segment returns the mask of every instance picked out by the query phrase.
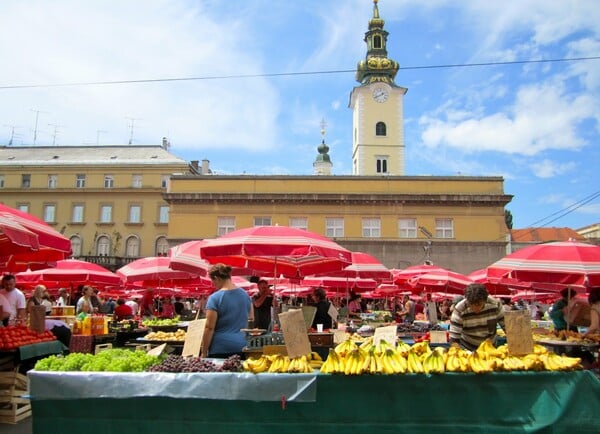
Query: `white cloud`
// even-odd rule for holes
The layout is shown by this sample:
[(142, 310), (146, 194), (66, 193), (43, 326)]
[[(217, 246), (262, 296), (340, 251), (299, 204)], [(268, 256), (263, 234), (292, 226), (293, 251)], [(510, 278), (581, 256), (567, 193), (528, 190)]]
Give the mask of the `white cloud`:
[[(577, 129), (581, 122), (596, 116), (596, 104), (591, 96), (583, 95), (569, 95), (559, 83), (549, 82), (522, 86), (517, 93), (514, 103), (502, 111), (482, 116), (474, 112), (469, 115), (459, 107), (452, 107), (445, 110), (446, 119), (440, 119), (437, 112), (421, 116), (419, 123), (423, 129), (422, 138), (425, 146), (436, 147), (445, 145), (467, 151), (496, 151), (510, 154), (535, 155), (547, 150), (559, 149), (578, 150), (587, 143), (579, 135)], [(484, 111), (481, 106), (478, 111)]]
[(535, 176), (542, 178), (550, 178), (555, 176), (564, 174), (575, 169), (577, 166), (577, 164), (573, 162), (561, 163), (554, 162), (547, 159), (530, 164)]

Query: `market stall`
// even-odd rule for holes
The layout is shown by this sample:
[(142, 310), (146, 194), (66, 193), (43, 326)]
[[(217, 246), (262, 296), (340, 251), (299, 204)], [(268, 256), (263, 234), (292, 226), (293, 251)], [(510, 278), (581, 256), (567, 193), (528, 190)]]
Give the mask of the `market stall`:
[[(600, 406), (600, 381), (591, 371), (559, 372), (524, 372), (514, 373), (421, 375), (373, 375), (351, 376), (308, 374), (197, 373), (191, 374), (143, 373), (66, 373), (31, 371), (29, 375), (32, 403), (34, 432), (50, 434), (129, 432), (161, 433), (175, 431), (179, 433), (207, 431), (215, 434), (227, 432), (348, 433), (376, 432), (447, 433), (483, 432), (487, 433), (562, 432), (597, 433), (597, 410)], [(94, 411), (81, 411), (83, 407)]]

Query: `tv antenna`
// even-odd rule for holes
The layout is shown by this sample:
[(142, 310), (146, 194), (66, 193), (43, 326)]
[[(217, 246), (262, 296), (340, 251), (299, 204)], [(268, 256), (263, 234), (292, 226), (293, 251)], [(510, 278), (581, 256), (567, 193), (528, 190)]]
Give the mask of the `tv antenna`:
[(62, 127), (62, 125), (56, 124), (48, 124), (48, 126), (50, 126), (54, 127), (53, 136), (52, 146), (55, 146), (56, 144), (56, 139), (58, 132), (58, 128)]
[(130, 128), (130, 137), (128, 143), (130, 145), (134, 144), (133, 143), (134, 129), (134, 125), (136, 120), (141, 120), (140, 118), (126, 117), (126, 118), (130, 120), (129, 126)]
[(14, 141), (15, 135), (15, 128), (21, 128), (14, 125), (8, 125), (4, 124), (3, 126), (11, 128), (11, 132), (9, 142), (8, 140), (7, 146), (12, 146)]
[(34, 132), (33, 143), (34, 147), (36, 145), (37, 139), (38, 126), (39, 116), (40, 113), (47, 113), (47, 112), (39, 110), (33, 109), (31, 109), (29, 110), (36, 113), (35, 122)]

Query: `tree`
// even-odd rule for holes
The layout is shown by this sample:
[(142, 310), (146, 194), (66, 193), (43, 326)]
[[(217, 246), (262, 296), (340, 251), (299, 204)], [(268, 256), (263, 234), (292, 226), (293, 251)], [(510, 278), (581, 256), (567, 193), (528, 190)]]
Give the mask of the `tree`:
[(512, 214), (510, 210), (505, 210), (504, 213), (505, 224), (509, 230), (513, 228), (513, 218)]

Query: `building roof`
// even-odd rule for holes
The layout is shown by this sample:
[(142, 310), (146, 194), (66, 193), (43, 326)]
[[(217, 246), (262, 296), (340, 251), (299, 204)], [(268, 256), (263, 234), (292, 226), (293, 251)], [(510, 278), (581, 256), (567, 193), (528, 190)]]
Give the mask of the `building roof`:
[(582, 241), (586, 241), (586, 239), (574, 230), (570, 228), (562, 227), (564, 228), (550, 227), (542, 227), (538, 228), (511, 229), (511, 238), (514, 243), (541, 243), (557, 241), (566, 241), (571, 240)]
[(184, 160), (170, 153), (159, 145), (108, 145), (104, 146), (24, 146), (20, 147), (14, 146), (6, 146), (0, 147), (0, 166), (13, 166), (17, 164), (32, 165), (84, 165), (88, 164), (101, 165), (121, 165), (142, 164), (146, 165), (165, 164), (189, 164)]

